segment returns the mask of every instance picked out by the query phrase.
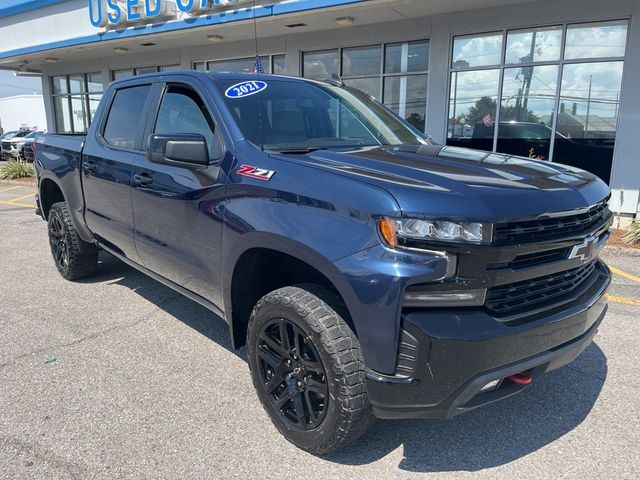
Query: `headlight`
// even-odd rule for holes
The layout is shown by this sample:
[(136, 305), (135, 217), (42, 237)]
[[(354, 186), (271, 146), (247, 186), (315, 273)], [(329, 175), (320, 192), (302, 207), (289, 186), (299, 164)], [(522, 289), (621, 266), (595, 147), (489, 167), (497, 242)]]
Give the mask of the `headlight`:
[(382, 237), (389, 246), (411, 246), (417, 241), (447, 242), (479, 244), (487, 244), (491, 242), (493, 224), (439, 220), (405, 219), (393, 219), (382, 217), (379, 221), (379, 230)]

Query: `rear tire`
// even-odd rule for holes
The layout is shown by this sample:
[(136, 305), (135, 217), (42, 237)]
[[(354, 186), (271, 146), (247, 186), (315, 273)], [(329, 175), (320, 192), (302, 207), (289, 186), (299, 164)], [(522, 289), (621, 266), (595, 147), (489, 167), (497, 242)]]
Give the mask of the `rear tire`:
[(58, 202), (51, 206), (48, 217), (48, 227), (49, 241), (53, 258), (57, 269), (63, 278), (70, 280), (76, 280), (91, 275), (96, 271), (98, 262), (98, 252), (82, 253), (80, 250), (80, 245), (85, 242), (78, 236), (65, 202)]
[(340, 449), (361, 436), (375, 421), (367, 395), (365, 381), (365, 367), (359, 342), (343, 318), (316, 295), (299, 287), (285, 287), (265, 295), (254, 307), (248, 326), (247, 345), (249, 364), (254, 385), (263, 406), (274, 424), (286, 439), (298, 447), (317, 455), (324, 455)]

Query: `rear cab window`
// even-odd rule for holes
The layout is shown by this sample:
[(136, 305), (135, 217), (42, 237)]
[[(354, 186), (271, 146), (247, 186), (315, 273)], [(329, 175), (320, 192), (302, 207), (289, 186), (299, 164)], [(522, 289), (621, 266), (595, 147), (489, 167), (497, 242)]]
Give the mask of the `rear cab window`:
[(136, 141), (141, 131), (144, 127), (145, 119), (143, 118), (145, 104), (151, 91), (151, 85), (141, 85), (118, 89), (111, 104), (102, 136), (109, 145), (119, 148), (134, 150), (137, 146)]

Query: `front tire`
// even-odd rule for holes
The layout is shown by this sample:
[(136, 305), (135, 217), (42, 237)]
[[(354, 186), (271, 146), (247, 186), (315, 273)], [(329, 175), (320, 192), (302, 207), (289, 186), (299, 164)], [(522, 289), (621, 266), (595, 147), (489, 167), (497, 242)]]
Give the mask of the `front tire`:
[(53, 258), (57, 269), (63, 278), (70, 280), (76, 280), (91, 275), (96, 271), (98, 262), (98, 252), (81, 253), (80, 246), (83, 241), (78, 235), (71, 219), (66, 202), (58, 202), (51, 206), (48, 217), (48, 227), (49, 241)]
[(249, 364), (254, 385), (262, 404), (274, 424), (287, 440), (306, 451), (320, 455), (334, 452), (360, 437), (374, 421), (365, 386), (365, 368), (359, 342), (354, 333), (338, 313), (313, 293), (298, 287), (285, 287), (267, 294), (254, 307), (248, 326), (247, 345)]

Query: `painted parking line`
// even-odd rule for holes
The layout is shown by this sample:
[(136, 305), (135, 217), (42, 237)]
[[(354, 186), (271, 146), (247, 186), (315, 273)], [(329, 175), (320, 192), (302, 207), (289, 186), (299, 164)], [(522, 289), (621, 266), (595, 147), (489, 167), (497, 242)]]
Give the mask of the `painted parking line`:
[(18, 189), (23, 188), (22, 186), (13, 186), (15, 187), (3, 188), (5, 189), (0, 189), (0, 193), (1, 193)]
[(610, 270), (615, 274), (637, 283), (640, 283), (640, 277), (634, 275), (623, 271), (615, 267), (609, 266)]
[(607, 295), (607, 300), (610, 302), (615, 303), (619, 303), (627, 305), (640, 306), (640, 301), (632, 299), (625, 297), (611, 295)]
[[(21, 201), (28, 198), (32, 198), (35, 194), (33, 191), (32, 193), (18, 197), (7, 200), (0, 201), (0, 205), (14, 206), (26, 208), (31, 208), (35, 209), (36, 208), (35, 204), (31, 204), (22, 202)], [(17, 188), (25, 188), (23, 187), (14, 187)]]

